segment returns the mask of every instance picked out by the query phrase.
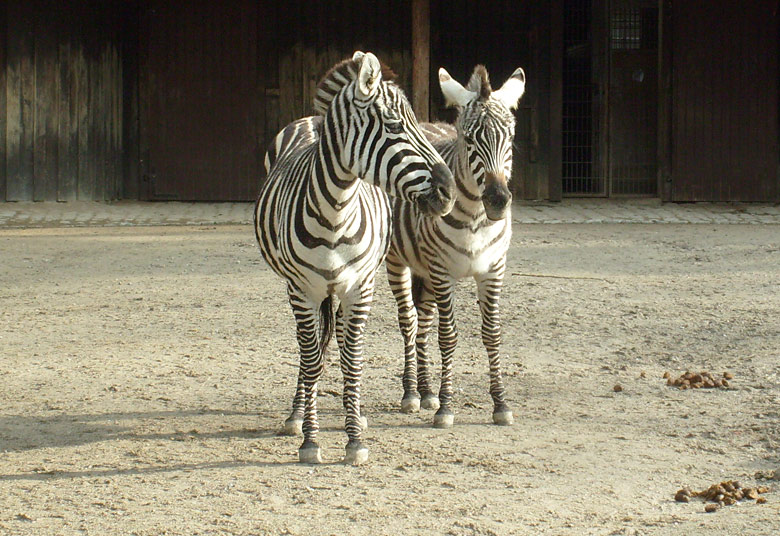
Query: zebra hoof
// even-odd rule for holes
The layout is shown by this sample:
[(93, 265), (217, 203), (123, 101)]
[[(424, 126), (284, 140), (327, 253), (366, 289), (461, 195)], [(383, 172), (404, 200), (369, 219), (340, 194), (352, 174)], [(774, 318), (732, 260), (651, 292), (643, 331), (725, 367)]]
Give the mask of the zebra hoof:
[(322, 464), (321, 449), (317, 446), (312, 447), (300, 448), (299, 451), (299, 462), (303, 464)]
[(434, 416), (434, 428), (443, 429), (447, 429), (452, 427), (454, 423), (454, 414), (451, 412), (443, 412), (439, 411)]
[(302, 435), (302, 428), (303, 420), (290, 417), (284, 421), (284, 425), (281, 431), (281, 435), (290, 436)]
[(512, 425), (514, 422), (513, 414), (511, 410), (502, 410), (504, 411), (493, 412), (492, 416), (494, 424), (498, 425), (507, 426)]
[(345, 452), (344, 464), (357, 466), (365, 463), (368, 459), (369, 450), (359, 442), (353, 445), (351, 441), (347, 446)]
[(367, 430), (369, 426), (368, 421), (366, 416), (361, 415), (359, 418), (359, 423), (363, 431)]
[(401, 402), (401, 412), (407, 414), (416, 413), (420, 411), (421, 403), (420, 398), (416, 397), (409, 398), (403, 398)]
[(427, 410), (438, 410), (440, 407), (440, 402), (437, 396), (432, 394), (428, 394), (422, 398), (421, 407)]

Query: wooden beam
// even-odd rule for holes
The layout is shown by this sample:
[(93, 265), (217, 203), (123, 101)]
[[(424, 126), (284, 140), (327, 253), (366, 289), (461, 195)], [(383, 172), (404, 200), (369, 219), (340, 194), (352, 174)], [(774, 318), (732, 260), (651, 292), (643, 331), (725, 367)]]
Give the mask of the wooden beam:
[(661, 200), (665, 202), (671, 201), (672, 171), (671, 157), (672, 109), (671, 97), (672, 61), (672, 5), (671, 0), (659, 0), (659, 44), (658, 109), (657, 149), (658, 167), (658, 190)]
[(419, 121), (424, 122), (429, 121), (430, 53), (430, 0), (412, 0), (412, 104), (416, 115)]
[(550, 3), (550, 62), (550, 109), (549, 113), (550, 121), (549, 156), (550, 160), (549, 167), (549, 182), (548, 191), (549, 199), (553, 201), (560, 201), (562, 197), (562, 115), (563, 81), (562, 83), (564, 54), (563, 45), (563, 0), (555, 0)]
[(6, 51), (7, 47), (7, 11), (6, 2), (0, 3), (0, 37), (0, 69), (0, 202), (6, 201), (6, 139), (7, 117), (6, 94), (6, 59), (7, 55)]

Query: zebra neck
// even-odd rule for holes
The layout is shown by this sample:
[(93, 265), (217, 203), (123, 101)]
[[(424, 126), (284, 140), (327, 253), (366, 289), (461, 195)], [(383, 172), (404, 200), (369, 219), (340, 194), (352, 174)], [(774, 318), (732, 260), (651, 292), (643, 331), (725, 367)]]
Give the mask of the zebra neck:
[(349, 170), (344, 168), (337, 154), (328, 150), (328, 144), (323, 142), (324, 136), (320, 141), (315, 161), (311, 171), (312, 175), (306, 193), (306, 207), (307, 215), (317, 220), (322, 225), (335, 231), (339, 224), (343, 222), (349, 212), (354, 210), (354, 204), (357, 200), (357, 194), (359, 187), (359, 179)]
[(453, 171), (456, 184), (457, 193), (455, 206), (450, 214), (451, 219), (463, 222), (470, 222), (485, 218), (485, 212), (478, 186), (472, 170), (468, 161), (468, 156), (464, 146), (458, 144), (458, 149), (452, 153), (452, 161), (448, 163)]

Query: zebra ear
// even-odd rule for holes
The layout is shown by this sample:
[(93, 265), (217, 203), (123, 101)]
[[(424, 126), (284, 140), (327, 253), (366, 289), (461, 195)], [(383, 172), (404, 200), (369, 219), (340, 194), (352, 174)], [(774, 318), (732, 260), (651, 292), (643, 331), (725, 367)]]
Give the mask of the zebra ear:
[(468, 90), (450, 76), (448, 72), (443, 68), (439, 68), (439, 81), (442, 92), (448, 106), (454, 106), (465, 107), (471, 101), (477, 97), (477, 93)]
[(511, 76), (503, 85), (499, 90), (493, 92), (492, 96), (502, 102), (505, 106), (511, 110), (516, 109), (519, 100), (524, 93), (525, 85), (525, 75), (522, 68), (517, 68)]
[(359, 71), (357, 88), (360, 97), (366, 98), (372, 95), (377, 89), (381, 81), (381, 64), (374, 54), (370, 53), (364, 53), (357, 51), (353, 56), (353, 60), (361, 62)]

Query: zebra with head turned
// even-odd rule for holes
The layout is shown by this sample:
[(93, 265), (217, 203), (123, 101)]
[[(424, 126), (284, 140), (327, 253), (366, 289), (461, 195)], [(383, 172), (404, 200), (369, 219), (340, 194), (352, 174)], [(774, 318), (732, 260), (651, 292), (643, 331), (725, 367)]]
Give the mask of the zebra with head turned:
[[(493, 422), (504, 425), (513, 424), (513, 415), (505, 400), (499, 356), (500, 335), (499, 299), (511, 235), (511, 194), (507, 186), (511, 173), (515, 121), (512, 111), (525, 90), (525, 76), (519, 67), (498, 91), (492, 91), (486, 68), (478, 65), (465, 88), (443, 69), (439, 71), (440, 86), (448, 104), (458, 107), (458, 115), (455, 127), (447, 124), (424, 124), (423, 129), (454, 173), (456, 184), (456, 198), (453, 210), (443, 217), (427, 218), (413, 205), (403, 201), (394, 203), (394, 228), (386, 265), (390, 286), (397, 302), (399, 323), (404, 341), (405, 365), (404, 364), (402, 412), (415, 412), (421, 408), (437, 409), (433, 426), (445, 428), (452, 426), (454, 419), (452, 408), (452, 360), (457, 340), (454, 312), (454, 288), (457, 280), (471, 276), (476, 280), (482, 323), (482, 340), (488, 354), (490, 375), (490, 393), (494, 403)], [(427, 338), (437, 308), (439, 315), (438, 339), (442, 360), (441, 383), (438, 400), (431, 390)]]
[(313, 105), (319, 116), (300, 119), (285, 127), (276, 137), (266, 156), (268, 175), (257, 200), (254, 215), (256, 236), (263, 256), (275, 272), (286, 280), (289, 300), (296, 322), (300, 354), (299, 383), (287, 428), (301, 427), (305, 438), (298, 452), (301, 463), (321, 463), (320, 449), (317, 443), (317, 384), (324, 366), (323, 354), (333, 331), (333, 295), (339, 298), (336, 325), (344, 383), (343, 402), (346, 412), (345, 430), (348, 436), (345, 463), (362, 463), (369, 454), (361, 442), (360, 391), (364, 327), (374, 292), (375, 275), (389, 248), (391, 211), (387, 194), (403, 199), (427, 215), (447, 215), (454, 202), (454, 182), (451, 172), (422, 133), (403, 90), (387, 78), (389, 73), (371, 53), (356, 52), (353, 57), (334, 66), (319, 84)]

